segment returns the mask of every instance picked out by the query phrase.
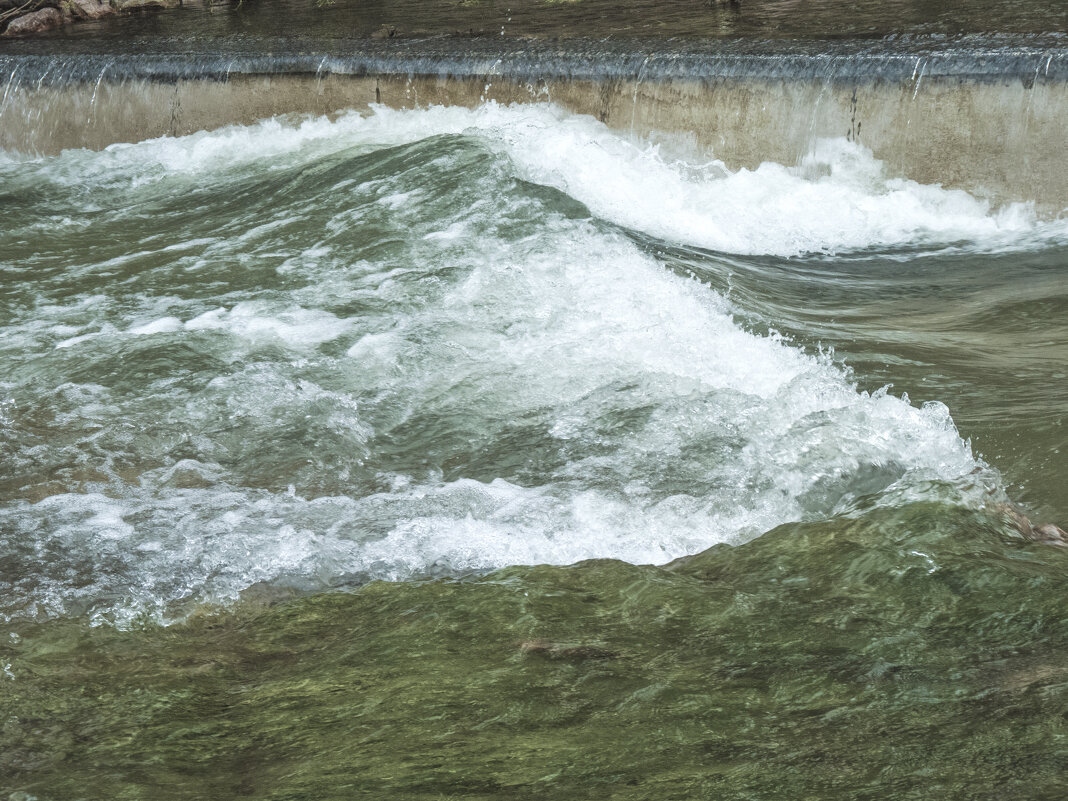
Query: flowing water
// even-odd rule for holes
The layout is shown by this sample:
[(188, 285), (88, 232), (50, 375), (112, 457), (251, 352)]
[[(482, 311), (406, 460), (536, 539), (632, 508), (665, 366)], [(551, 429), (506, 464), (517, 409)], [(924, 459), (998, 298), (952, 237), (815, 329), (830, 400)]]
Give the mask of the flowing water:
[(953, 36), (963, 34), (1064, 33), (1068, 25), (1068, 7), (1060, 0), (939, 0), (852, 0), (844, 6), (841, 0), (458, 0), (452, 3), (435, 0), (183, 0), (181, 13), (127, 15), (60, 28), (47, 34), (50, 43), (73, 37), (91, 43), (106, 37), (111, 48), (126, 49), (132, 37), (146, 36), (158, 44), (161, 36), (183, 39), (188, 44), (210, 41), (213, 47), (233, 45), (233, 41), (283, 37), (291, 44), (299, 38), (318, 48), (331, 39), (377, 35), (394, 39), (449, 34), (478, 37), (676, 37), (768, 39), (845, 39), (909, 35)]
[(1068, 787), (1068, 550), (1026, 542), (1012, 524), (1014, 506), (1042, 522), (1068, 520), (1068, 224), (1018, 204), (995, 209), (965, 193), (897, 178), (858, 144), (824, 140), (798, 163), (735, 172), (672, 141), (638, 141), (550, 105), (486, 106), (296, 118), (42, 158), (0, 155), (0, 745), (0, 785), (21, 799), (317, 798), (1064, 798)]

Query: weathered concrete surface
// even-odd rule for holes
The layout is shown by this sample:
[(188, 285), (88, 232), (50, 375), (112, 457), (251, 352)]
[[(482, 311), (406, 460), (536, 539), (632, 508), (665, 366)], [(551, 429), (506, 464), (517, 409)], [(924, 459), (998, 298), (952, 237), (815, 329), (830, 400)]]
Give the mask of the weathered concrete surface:
[(851, 85), (843, 81), (742, 79), (696, 80), (559, 80), (525, 82), (490, 76), (457, 77), (310, 75), (235, 75), (226, 80), (180, 80), (170, 83), (137, 81), (7, 86), (0, 110), (0, 147), (27, 153), (54, 153), (72, 147), (101, 148), (114, 142), (188, 133), (234, 123), (245, 124), (280, 113), (328, 114), (377, 102), (399, 109), (446, 103), (470, 107), (489, 99), (501, 102), (555, 102), (573, 111), (593, 115), (611, 127), (643, 136), (656, 132), (671, 134), (734, 167), (754, 167), (765, 160), (794, 165), (820, 137), (847, 136), (865, 145), (896, 174), (922, 182), (962, 188), (996, 203), (1030, 199), (1046, 214), (1058, 214), (1068, 208), (1068, 163), (1064, 158), (1064, 123), (1068, 118), (1068, 83), (1025, 83), (1016, 79), (971, 84), (951, 77)]

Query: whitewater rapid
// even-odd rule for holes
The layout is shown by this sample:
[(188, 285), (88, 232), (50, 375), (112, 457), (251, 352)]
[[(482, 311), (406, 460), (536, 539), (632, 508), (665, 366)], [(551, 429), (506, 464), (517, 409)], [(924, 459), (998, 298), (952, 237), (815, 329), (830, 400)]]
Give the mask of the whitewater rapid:
[(178, 619), (197, 606), (229, 603), (257, 584), (306, 592), (360, 584), (602, 557), (657, 564), (722, 543), (745, 542), (780, 524), (923, 500), (980, 508), (1006, 499), (999, 473), (976, 456), (941, 402), (916, 405), (886, 389), (862, 389), (834, 354), (743, 326), (729, 296), (670, 270), (631, 234), (727, 253), (776, 256), (914, 247), (989, 250), (1067, 242), (1068, 223), (1040, 220), (1026, 203), (995, 209), (965, 193), (895, 178), (862, 147), (840, 140), (822, 142), (797, 165), (730, 171), (714, 159), (688, 160), (552, 106), (487, 106), (287, 119), (32, 160), (7, 154), (0, 166), (10, 216), (0, 274), (11, 289), (2, 300), (0, 508), (0, 618), (81, 615), (121, 625)]

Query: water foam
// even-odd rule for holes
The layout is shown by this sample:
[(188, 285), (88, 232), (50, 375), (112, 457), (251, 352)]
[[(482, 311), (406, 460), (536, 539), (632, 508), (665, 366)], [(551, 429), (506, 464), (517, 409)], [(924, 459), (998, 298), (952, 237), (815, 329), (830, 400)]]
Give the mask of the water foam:
[[(185, 615), (191, 603), (227, 603), (262, 581), (305, 591), (363, 581), (490, 569), (516, 563), (569, 563), (594, 556), (660, 563), (717, 543), (745, 540), (786, 521), (844, 513), (867, 495), (968, 476), (979, 467), (941, 404), (918, 408), (885, 393), (858, 393), (836, 365), (771, 338), (749, 334), (733, 323), (728, 303), (699, 283), (670, 274), (623, 238), (557, 219), (543, 236), (518, 244), (491, 243), (442, 299), (390, 320), (390, 331), (349, 334), (337, 323), (312, 315), (312, 331), (296, 338), (306, 348), (335, 337), (350, 343), (333, 369), (374, 396), (387, 414), (307, 380), (289, 380), (287, 363), (251, 365), (172, 402), (162, 432), (177, 424), (193, 431), (197, 457), (139, 474), (136, 485), (114, 481), (0, 509), (6, 551), (22, 555), (36, 588), (7, 585), (8, 597), (25, 600), (6, 614), (87, 614), (125, 626), (145, 616), (164, 621)], [(418, 418), (456, 421), (462, 431), (450, 447), (455, 458), (471, 459), (468, 438), (507, 439), (521, 425), (533, 426), (555, 465), (538, 474), (511, 469), (509, 478), (447, 478), (437, 469), (390, 473), (374, 448), (376, 432), (418, 450), (437, 427), (407, 429)], [(311, 466), (316, 478), (371, 464), (378, 492), (318, 497), (290, 462), (333, 449), (340, 457)], [(182, 339), (200, 328), (244, 330), (241, 313), (214, 311), (185, 322), (163, 317), (128, 333)], [(105, 417), (135, 419), (150, 434), (145, 411), (131, 400)], [(515, 457), (507, 445), (472, 468), (483, 472)], [(296, 434), (308, 447), (287, 453), (280, 443)], [(30, 567), (47, 552), (48, 569)]]
[[(277, 266), (256, 289), (233, 290), (224, 302), (177, 298), (173, 264), (190, 256), (179, 248), (150, 276), (136, 275), (142, 295), (81, 297), (37, 306), (9, 327), (32, 364), (19, 391), (52, 404), (51, 419), (9, 405), (0, 424), (17, 447), (6, 460), (8, 477), (41, 469), (41, 477), (8, 482), (20, 499), (0, 506), (0, 546), (18, 568), (1, 576), (5, 615), (85, 614), (124, 625), (140, 618), (178, 619), (196, 604), (228, 603), (256, 583), (308, 591), (366, 581), (601, 557), (658, 563), (723, 542), (741, 542), (786, 521), (816, 519), (916, 497), (979, 505), (1002, 493), (997, 476), (973, 456), (944, 406), (860, 391), (831, 359), (740, 328), (728, 301), (697, 281), (679, 277), (605, 224), (556, 209), (524, 181), (554, 185), (583, 201), (599, 216), (691, 242), (703, 236), (767, 253), (848, 246), (859, 237), (990, 236), (1013, 226), (1035, 226), (1027, 217), (993, 216), (962, 194), (890, 181), (862, 150), (828, 144), (840, 172), (805, 178), (812, 164), (736, 173), (684, 169), (586, 119), (549, 107), (490, 107), (430, 110), (258, 126), (125, 147), (115, 169), (173, 189), (198, 169), (222, 182), (250, 166), (240, 154), (226, 167), (225, 146), (262, 139), (281, 165), (313, 164), (332, 151), (348, 172), (375, 165), (375, 147), (428, 141), (408, 154), (404, 172), (294, 195), (277, 219), (307, 221), (304, 237), (263, 226), (255, 232)], [(204, 282), (225, 278), (249, 241), (212, 238), (200, 227), (188, 236), (214, 250), (198, 269)], [(824, 196), (863, 208), (821, 228), (811, 205)], [(44, 364), (75, 378), (33, 396)], [(353, 257), (352, 230), (381, 225), (369, 251)], [(717, 228), (714, 198), (739, 212), (735, 228)], [(771, 225), (750, 223), (754, 205), (771, 204)], [(91, 176), (113, 153), (81, 155)], [(139, 364), (149, 385), (127, 386), (129, 364)], [(888, 204), (903, 210), (893, 222), (877, 219)], [(810, 215), (813, 231), (791, 220), (791, 210)]]
[[(841, 139), (819, 140), (797, 165), (766, 163), (753, 170), (728, 171), (721, 162), (678, 161), (662, 157), (658, 146), (615, 132), (591, 117), (573, 114), (550, 104), (507, 106), (488, 103), (472, 109), (445, 106), (407, 112), (373, 106), (370, 114), (346, 113), (335, 120), (312, 118), (293, 123), (280, 119), (177, 138), (165, 137), (133, 145), (117, 144), (98, 154), (70, 153), (49, 163), (44, 172), (55, 181), (82, 182), (87, 169), (95, 179), (139, 185), (144, 182), (271, 163), (279, 170), (295, 159), (309, 160), (340, 151), (407, 143), (442, 134), (474, 134), (506, 152), (526, 179), (558, 188), (587, 205), (596, 216), (663, 238), (729, 253), (784, 255), (906, 245), (967, 243), (982, 249), (1068, 240), (1068, 221), (1040, 222), (1030, 204), (1015, 203), (993, 211), (988, 203), (963, 192), (895, 177), (865, 147)], [(382, 198), (381, 203), (398, 204), (410, 199), (403, 192)]]

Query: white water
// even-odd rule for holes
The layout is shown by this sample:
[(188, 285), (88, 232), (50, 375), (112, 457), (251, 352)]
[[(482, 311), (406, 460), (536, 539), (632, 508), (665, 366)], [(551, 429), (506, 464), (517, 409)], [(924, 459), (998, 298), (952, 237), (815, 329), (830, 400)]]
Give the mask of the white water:
[(81, 185), (87, 178), (133, 186), (237, 168), (272, 169), (346, 149), (395, 145), (445, 134), (474, 134), (507, 155), (523, 178), (561, 189), (590, 208), (598, 216), (652, 235), (729, 253), (781, 255), (922, 244), (968, 243), (981, 249), (1068, 239), (1068, 220), (1038, 221), (1030, 204), (1018, 202), (992, 212), (988, 203), (963, 192), (895, 177), (865, 148), (842, 139), (823, 140), (795, 166), (766, 163), (755, 170), (730, 171), (714, 159), (699, 162), (662, 159), (658, 146), (633, 141), (586, 116), (571, 114), (553, 105), (503, 106), (490, 102), (475, 109), (437, 107), (416, 111), (399, 111), (377, 106), (369, 116), (350, 111), (334, 121), (315, 117), (294, 124), (275, 119), (251, 126), (231, 127), (180, 138), (163, 138), (133, 145), (117, 144), (98, 154), (70, 151), (41, 171), (51, 180)]
[[(977, 249), (1064, 235), (1020, 206), (994, 213), (966, 194), (889, 178), (865, 150), (829, 141), (799, 166), (766, 165), (750, 173), (670, 162), (586, 119), (546, 106), (509, 108), (490, 105), (472, 111), (442, 108), (250, 126), (2, 166), (5, 177), (84, 198), (90, 211), (130, 192), (142, 202), (216, 184), (220, 198), (241, 178), (318, 164), (328, 157), (377, 160), (385, 149), (450, 133), (468, 137), (409, 155), (396, 174), (338, 181), (304, 195), (282, 194), (271, 219), (249, 220), (239, 235), (220, 235), (210, 213), (173, 243), (131, 238), (127, 255), (71, 264), (67, 275), (92, 280), (91, 290), (43, 283), (34, 303), (12, 307), (0, 354), (12, 366), (0, 379), (12, 398), (37, 397), (46, 412), (9, 400), (0, 423), (13, 448), (2, 464), (15, 497), (0, 504), (0, 549), (33, 570), (5, 576), (3, 615), (88, 614), (119, 623), (182, 616), (194, 604), (228, 602), (259, 581), (310, 590), (360, 581), (604, 557), (656, 564), (724, 542), (741, 542), (784, 522), (850, 513), (859, 507), (928, 498), (977, 506), (1002, 495), (996, 474), (974, 457), (941, 403), (918, 408), (886, 392), (862, 393), (831, 359), (742, 329), (728, 301), (703, 284), (674, 275), (619, 232), (543, 204), (515, 179), (551, 186), (586, 205), (595, 217), (665, 238), (724, 251), (773, 254), (964, 242)], [(353, 256), (354, 241), (372, 224), (382, 242), (401, 243), (385, 257)], [(161, 349), (180, 344), (198, 355), (196, 366), (159, 364)], [(42, 461), (57, 464), (56, 479), (16, 479)], [(268, 265), (270, 278), (235, 287), (235, 276)], [(144, 383), (127, 387), (126, 370), (146, 362)]]

